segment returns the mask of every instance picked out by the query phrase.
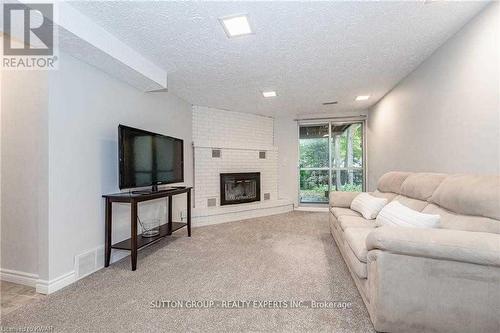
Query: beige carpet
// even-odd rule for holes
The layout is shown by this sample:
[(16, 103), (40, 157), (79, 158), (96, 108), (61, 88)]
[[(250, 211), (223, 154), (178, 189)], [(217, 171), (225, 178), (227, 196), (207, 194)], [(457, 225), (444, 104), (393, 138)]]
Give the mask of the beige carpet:
[[(260, 331), (361, 332), (374, 332), (367, 312), (329, 231), (327, 213), (292, 212), (284, 214), (193, 229), (193, 238), (186, 237), (184, 229), (173, 236), (139, 252), (138, 270), (131, 272), (128, 257), (62, 290), (2, 317), (2, 327), (53, 326), (55, 332), (121, 332), (216, 331), (221, 332)], [(269, 301), (304, 301), (304, 308), (251, 308), (233, 309), (217, 307), (201, 309), (188, 309), (150, 308), (151, 302), (160, 300)], [(351, 309), (311, 309), (307, 302), (312, 300), (325, 301), (352, 302)]]

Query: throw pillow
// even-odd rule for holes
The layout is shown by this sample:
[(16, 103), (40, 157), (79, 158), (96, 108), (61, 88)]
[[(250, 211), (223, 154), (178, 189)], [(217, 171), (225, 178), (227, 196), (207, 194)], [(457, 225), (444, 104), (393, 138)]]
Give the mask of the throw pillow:
[(440, 215), (428, 214), (418, 212), (403, 205), (397, 201), (393, 201), (383, 208), (378, 215), (376, 221), (377, 225), (401, 226), (405, 227), (428, 228), (433, 228), (437, 227), (440, 221)]
[(375, 219), (384, 206), (387, 204), (387, 199), (383, 198), (378, 198), (371, 195), (367, 193), (361, 193), (355, 197), (351, 203), (350, 208), (358, 212), (366, 219)]

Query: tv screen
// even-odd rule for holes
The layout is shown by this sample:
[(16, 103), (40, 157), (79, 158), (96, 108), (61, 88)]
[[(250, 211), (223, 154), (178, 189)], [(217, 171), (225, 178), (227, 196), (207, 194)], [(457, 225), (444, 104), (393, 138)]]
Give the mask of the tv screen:
[(119, 125), (119, 185), (120, 189), (183, 182), (183, 140), (130, 127)]

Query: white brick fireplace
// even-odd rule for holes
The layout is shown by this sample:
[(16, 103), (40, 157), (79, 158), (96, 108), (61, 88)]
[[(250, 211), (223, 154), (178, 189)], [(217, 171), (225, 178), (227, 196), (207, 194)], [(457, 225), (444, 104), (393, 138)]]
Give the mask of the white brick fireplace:
[[(273, 118), (249, 114), (225, 111), (211, 108), (194, 106), (193, 111), (194, 178), (194, 196), (193, 225), (200, 225), (211, 224), (267, 215), (289, 211), (293, 209), (293, 205), (290, 201), (278, 199), (278, 151), (274, 144)], [(260, 172), (261, 201), (257, 202), (222, 206), (220, 200), (220, 173), (249, 173)]]

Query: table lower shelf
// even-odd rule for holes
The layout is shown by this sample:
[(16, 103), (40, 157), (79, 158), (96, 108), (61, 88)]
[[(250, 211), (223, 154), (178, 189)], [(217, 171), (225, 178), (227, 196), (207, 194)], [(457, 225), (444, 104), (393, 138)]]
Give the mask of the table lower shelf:
[[(137, 249), (139, 249), (157, 241), (162, 238), (168, 235), (168, 224), (164, 224), (160, 226), (160, 231), (159, 235), (151, 237), (143, 237), (141, 233), (137, 237)], [(131, 238), (125, 240), (112, 245), (111, 248), (115, 249), (126, 250), (132, 250), (132, 245)], [(187, 223), (176, 222), (172, 222), (172, 232), (173, 232), (187, 226)]]

